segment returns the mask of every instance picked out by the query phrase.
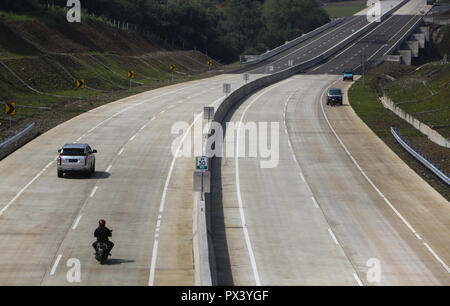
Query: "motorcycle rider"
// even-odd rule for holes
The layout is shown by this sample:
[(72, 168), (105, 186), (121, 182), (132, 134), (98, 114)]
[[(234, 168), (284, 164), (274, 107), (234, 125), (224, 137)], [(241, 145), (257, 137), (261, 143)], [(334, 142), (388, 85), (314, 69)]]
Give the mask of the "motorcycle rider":
[(92, 245), (95, 251), (97, 251), (96, 247), (97, 247), (98, 243), (107, 243), (108, 253), (110, 253), (115, 244), (109, 240), (109, 237), (112, 237), (112, 232), (110, 229), (106, 227), (106, 221), (102, 219), (100, 220), (99, 221), (99, 227), (95, 230), (94, 235), (97, 239)]

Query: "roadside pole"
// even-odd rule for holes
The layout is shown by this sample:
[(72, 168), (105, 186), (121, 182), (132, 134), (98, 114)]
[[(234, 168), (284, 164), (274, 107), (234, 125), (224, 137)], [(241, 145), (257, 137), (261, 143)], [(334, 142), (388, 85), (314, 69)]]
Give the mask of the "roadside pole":
[(362, 67), (363, 83), (365, 86), (365, 54), (363, 54), (361, 55)]

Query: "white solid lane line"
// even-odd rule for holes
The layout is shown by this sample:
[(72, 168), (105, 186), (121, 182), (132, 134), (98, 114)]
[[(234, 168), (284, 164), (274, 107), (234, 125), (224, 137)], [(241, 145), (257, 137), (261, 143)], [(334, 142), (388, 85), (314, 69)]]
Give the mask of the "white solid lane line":
[(319, 208), (319, 206), (314, 196), (313, 195), (312, 200), (316, 208)]
[[(392, 204), (378, 188), (367, 175), (364, 170), (363, 170), (347, 148), (332, 126), (324, 110), (323, 103), (323, 98), (325, 93), (327, 89), (325, 89), (322, 93), (320, 101), (322, 112), (327, 123), (332, 132), (346, 153), (364, 177), (384, 201), (401, 220), (416, 237), (419, 238), (416, 234), (418, 234), (414, 229)], [(441, 258), (437, 255), (427, 243), (424, 243), (427, 249), (438, 261), (449, 274), (450, 270), (447, 264), (443, 262)]]
[(435, 258), (444, 268), (447, 272), (448, 273), (450, 273), (450, 269), (447, 265), (434, 251), (427, 243), (424, 243), (425, 246), (428, 250)]
[(55, 272), (60, 260), (61, 260), (62, 254), (59, 254), (51, 270), (50, 275), (54, 275)]
[(363, 284), (360, 279), (356, 273), (353, 273), (353, 275), (355, 279), (359, 286), (363, 286)]
[[(165, 183), (162, 195), (159, 213), (158, 220), (155, 232), (159, 233), (162, 220), (162, 215), (164, 211), (166, 197), (169, 185), (175, 164), (180, 151), (186, 139), (195, 123), (202, 117), (202, 113), (196, 116), (196, 117), (183, 136), (178, 146), (169, 169), (167, 177)], [(156, 264), (158, 253), (159, 235), (155, 235), (153, 247), (149, 278), (148, 285), (153, 287), (154, 283), (154, 279), (155, 275)], [(209, 106), (214, 105), (218, 102), (223, 100), (226, 97), (221, 97), (215, 101)]]
[[(323, 216), (329, 227), (330, 226), (331, 226), (326, 216), (326, 215), (319, 205), (315, 198), (311, 189), (303, 174), (304, 173), (300, 172), (300, 176), (303, 181), (307, 186), (312, 196), (311, 198), (314, 204), (317, 209), (321, 210)], [(352, 264), (350, 260), (347, 255), (345, 255), (345, 251), (341, 245), (338, 242), (334, 234), (331, 229), (330, 227), (328, 230), (332, 237), (335, 243), (340, 247), (342, 251), (347, 258), (349, 263)], [(284, 111), (286, 114), (287, 110), (288, 104), (290, 100), (295, 94), (295, 91), (286, 101)], [(301, 166), (297, 161), (295, 158), (296, 162), (301, 171), (302, 171), (302, 167)], [(293, 148), (291, 148), (293, 154), (295, 157), (295, 152)], [(354, 276), (357, 276), (356, 271), (353, 266), (354, 272), (355, 270)], [(285, 120), (284, 125), (287, 126), (286, 119), (285, 117)], [(361, 286), (362, 286), (362, 282), (360, 285), (360, 281), (357, 283)]]
[(301, 173), (299, 174), (303, 182), (306, 183), (306, 180), (303, 174), (304, 173)]
[(237, 197), (239, 206), (239, 210), (246, 244), (254, 276), (256, 286), (261, 286), (261, 282), (259, 274), (257, 267), (255, 258), (248, 231), (244, 212), (240, 186), (239, 165), (239, 155), (238, 157), (240, 138), (240, 131), (244, 117), (249, 108), (262, 96), (268, 92), (286, 83), (291, 81), (291, 78), (266, 89), (253, 99), (248, 105), (245, 109), (241, 116), (238, 126), (236, 143), (235, 152), (235, 174)]

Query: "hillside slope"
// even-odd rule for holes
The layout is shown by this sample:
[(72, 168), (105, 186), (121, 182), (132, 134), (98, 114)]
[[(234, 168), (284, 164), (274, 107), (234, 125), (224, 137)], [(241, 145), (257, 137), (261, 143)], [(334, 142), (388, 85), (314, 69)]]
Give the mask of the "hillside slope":
[[(32, 121), (38, 123), (34, 131), (37, 135), (66, 120), (100, 105), (129, 95), (178, 82), (185, 81), (211, 74), (207, 64), (208, 56), (196, 51), (175, 51), (163, 41), (156, 42), (136, 32), (119, 29), (106, 21), (92, 16), (83, 18), (82, 23), (68, 23), (64, 18), (63, 11), (55, 10), (56, 16), (48, 16), (36, 17), (0, 12), (0, 103), (16, 102), (18, 106), (16, 116), (6, 115), (1, 104), (0, 123), (0, 141)], [(86, 89), (77, 89), (75, 83), (76, 79), (85, 79)], [(135, 70), (136, 78), (130, 82), (127, 75), (128, 70)], [(169, 69), (171, 63), (177, 67), (173, 74)], [(9, 129), (9, 119), (12, 119), (12, 129)]]

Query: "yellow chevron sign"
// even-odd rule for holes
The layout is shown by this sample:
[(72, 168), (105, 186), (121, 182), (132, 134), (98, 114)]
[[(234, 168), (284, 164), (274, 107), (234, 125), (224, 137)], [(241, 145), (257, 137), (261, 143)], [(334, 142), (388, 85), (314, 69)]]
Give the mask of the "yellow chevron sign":
[(9, 103), (5, 103), (5, 114), (12, 115), (16, 115), (16, 104), (15, 102), (11, 102)]
[(213, 61), (212, 60), (208, 60), (207, 63), (210, 67), (211, 66), (213, 65)]
[(76, 82), (77, 89), (78, 88), (84, 89), (85, 87), (85, 80), (83, 79), (78, 79)]
[(173, 71), (175, 71), (176, 68), (174, 64), (171, 64), (170, 66), (170, 70)]
[(135, 72), (132, 70), (131, 69), (128, 73), (128, 78), (134, 79), (135, 77)]

